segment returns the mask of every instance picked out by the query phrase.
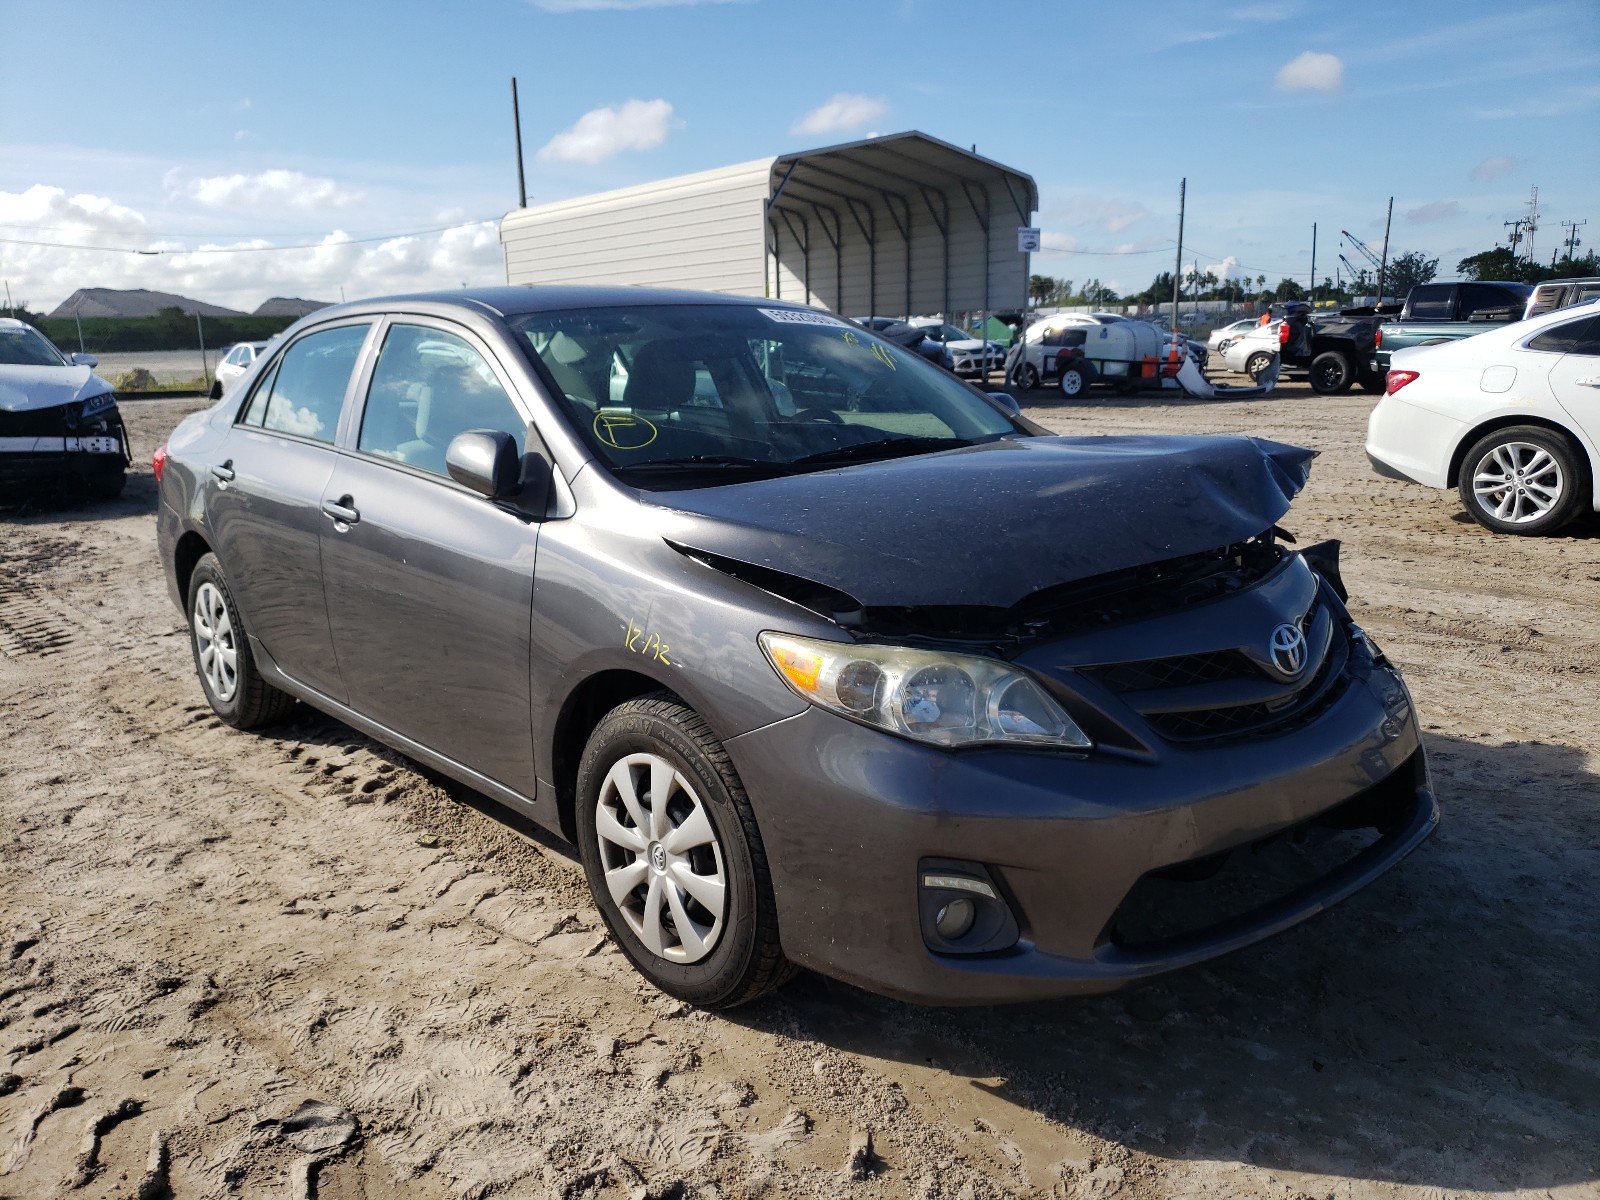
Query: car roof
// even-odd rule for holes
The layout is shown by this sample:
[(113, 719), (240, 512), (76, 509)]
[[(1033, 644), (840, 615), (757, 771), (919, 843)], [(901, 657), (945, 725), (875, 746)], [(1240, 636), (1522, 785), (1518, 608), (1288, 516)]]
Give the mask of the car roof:
[(793, 301), (692, 290), (626, 286), (540, 285), (471, 288), (379, 296), (318, 309), (315, 315), (321, 320), (334, 315), (366, 313), (421, 303), (454, 306), (507, 318), (529, 314), (587, 308), (686, 305), (736, 305), (798, 309), (805, 307)]

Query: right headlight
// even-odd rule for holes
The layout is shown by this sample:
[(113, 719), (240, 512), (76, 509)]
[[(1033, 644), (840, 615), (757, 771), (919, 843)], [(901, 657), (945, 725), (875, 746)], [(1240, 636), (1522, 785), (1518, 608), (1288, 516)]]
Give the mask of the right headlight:
[(990, 744), (1016, 744), (1088, 750), (1093, 743), (1063, 709), (1031, 677), (996, 659), (892, 646), (839, 643), (768, 632), (760, 635), (760, 644), (777, 673), (796, 694), (819, 707), (904, 737), (944, 747)]

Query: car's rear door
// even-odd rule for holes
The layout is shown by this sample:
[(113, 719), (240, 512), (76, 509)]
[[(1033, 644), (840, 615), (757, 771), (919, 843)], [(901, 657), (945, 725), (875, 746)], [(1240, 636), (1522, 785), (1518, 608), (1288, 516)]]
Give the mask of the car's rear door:
[(276, 665), (294, 679), (337, 701), (346, 694), (334, 654), (322, 586), (320, 553), (322, 493), (335, 465), (334, 441), (348, 392), (374, 322), (369, 317), (315, 328), (297, 337), (257, 381), (208, 470), (205, 507), (214, 547), (249, 631)]
[[(1551, 348), (1564, 351), (1552, 367), (1549, 380), (1551, 389), (1559, 403), (1570, 415), (1592, 442), (1600, 443), (1600, 316), (1591, 316), (1551, 328)], [(1540, 340), (1536, 338), (1529, 344), (1532, 350)]]
[(534, 792), (529, 689), (529, 641), (538, 525), (491, 503), (448, 478), (444, 449), (456, 434), (475, 428), (513, 433), (521, 448), (528, 421), (512, 398), (513, 385), (486, 345), (464, 327), (423, 317), (397, 317), (387, 324), (363, 389), (364, 403), (343, 437), (345, 446), (323, 491), (326, 513), (321, 519), (323, 576), (333, 637), (352, 708), (387, 728), (527, 796)]

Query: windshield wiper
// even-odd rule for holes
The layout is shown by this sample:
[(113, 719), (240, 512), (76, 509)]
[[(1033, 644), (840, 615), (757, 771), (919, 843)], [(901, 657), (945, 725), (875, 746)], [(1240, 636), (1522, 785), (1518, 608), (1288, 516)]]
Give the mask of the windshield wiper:
[(690, 473), (704, 470), (719, 471), (735, 471), (776, 475), (789, 474), (789, 464), (745, 457), (725, 455), (693, 455), (680, 457), (650, 460), (613, 466), (612, 471), (617, 474), (658, 472), (667, 473), (679, 472)]
[(883, 439), (845, 446), (804, 456), (792, 461), (794, 465), (811, 465), (859, 461), (877, 458), (888, 458), (963, 447), (974, 444), (968, 439), (953, 437), (908, 436)]

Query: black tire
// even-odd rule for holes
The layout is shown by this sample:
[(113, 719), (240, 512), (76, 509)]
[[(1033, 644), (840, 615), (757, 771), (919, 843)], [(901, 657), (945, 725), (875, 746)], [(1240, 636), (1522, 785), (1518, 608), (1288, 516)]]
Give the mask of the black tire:
[(1022, 390), (1033, 390), (1038, 388), (1041, 382), (1038, 370), (1030, 363), (1023, 362), (1014, 370), (1011, 383)]
[(223, 389), (220, 380), (215, 380), (212, 385), (209, 394), (210, 399), (214, 401), (222, 399)]
[[(1493, 432), (1474, 443), (1461, 462), (1457, 489), (1464, 506), (1475, 521), (1494, 532), (1531, 536), (1552, 533), (1573, 520), (1583, 509), (1590, 488), (1583, 454), (1564, 434), (1539, 426), (1512, 426)], [(1516, 468), (1532, 467), (1525, 478)], [(1505, 484), (1497, 491), (1489, 490), (1496, 482)], [(1481, 496), (1474, 483), (1486, 489)], [(1493, 475), (1503, 476), (1491, 484)]]
[(1078, 365), (1070, 365), (1063, 368), (1058, 379), (1058, 387), (1065, 398), (1076, 399), (1086, 392), (1090, 383), (1089, 375)]
[(1358, 378), (1358, 386), (1365, 392), (1371, 394), (1383, 394), (1386, 390), (1386, 377), (1382, 374), (1374, 374), (1370, 372), (1363, 372)]
[[(624, 703), (606, 715), (592, 733), (579, 764), (575, 815), (580, 854), (593, 897), (614, 940), (640, 973), (661, 991), (706, 1009), (722, 1009), (749, 1002), (781, 985), (795, 972), (780, 947), (775, 899), (762, 839), (749, 801), (727, 753), (701, 717), (668, 692), (662, 692)], [(600, 844), (597, 810), (608, 775), (627, 755), (650, 754), (670, 764), (695, 793), (672, 792), (672, 800), (683, 805), (698, 800), (711, 824), (726, 891), (719, 936), (700, 960), (678, 962), (653, 952), (629, 924), (606, 882), (607, 855), (614, 859), (610, 867), (627, 866), (626, 850), (614, 843)], [(642, 861), (656, 862), (656, 849), (669, 839), (664, 838), (640, 852)], [(648, 887), (643, 881), (623, 900), (633, 904)], [(690, 899), (680, 888), (680, 903)]]
[[(294, 706), (295, 699), (268, 684), (261, 676), (254, 662), (245, 628), (215, 554), (207, 552), (195, 565), (189, 584), (186, 609), (190, 634), (189, 640), (198, 676), (207, 699), (217, 716), (230, 725), (243, 731), (280, 722)], [(202, 636), (197, 615), (203, 590), (214, 589), (206, 596), (220, 601), (227, 618), (227, 634), (223, 636), (219, 622), (213, 629), (215, 641), (232, 650), (234, 657), (233, 687), (225, 696), (213, 682), (203, 661)]]
[(1341, 394), (1349, 390), (1355, 381), (1356, 373), (1354, 367), (1345, 355), (1336, 351), (1326, 351), (1313, 358), (1309, 368), (1309, 379), (1312, 389), (1319, 394), (1328, 395)]
[(1245, 364), (1245, 370), (1252, 380), (1257, 380), (1270, 364), (1273, 355), (1265, 352), (1258, 352), (1250, 355)]
[(1232, 339), (1225, 338), (1220, 340), (1215, 350), (1220, 354), (1225, 352), (1232, 343)]

